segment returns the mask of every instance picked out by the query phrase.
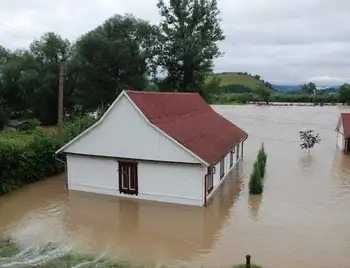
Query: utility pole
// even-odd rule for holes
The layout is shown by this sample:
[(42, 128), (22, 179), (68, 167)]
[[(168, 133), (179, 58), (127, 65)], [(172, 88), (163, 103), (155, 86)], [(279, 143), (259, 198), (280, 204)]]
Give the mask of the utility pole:
[(58, 137), (60, 141), (62, 141), (62, 137), (63, 121), (63, 115), (64, 111), (63, 106), (63, 97), (64, 85), (64, 81), (65, 73), (64, 75), (65, 69), (65, 61), (62, 59), (60, 62), (59, 75), (59, 79), (58, 98), (58, 122), (57, 126), (58, 130)]

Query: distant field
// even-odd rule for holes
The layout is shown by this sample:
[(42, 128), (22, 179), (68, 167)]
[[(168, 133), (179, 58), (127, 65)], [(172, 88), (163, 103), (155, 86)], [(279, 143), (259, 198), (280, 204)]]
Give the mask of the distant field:
[(252, 76), (243, 74), (239, 74), (234, 72), (227, 72), (223, 73), (218, 73), (214, 75), (219, 78), (221, 81), (220, 85), (222, 86), (229, 85), (243, 85), (249, 88), (253, 91), (254, 91), (261, 86), (265, 87), (262, 82)]

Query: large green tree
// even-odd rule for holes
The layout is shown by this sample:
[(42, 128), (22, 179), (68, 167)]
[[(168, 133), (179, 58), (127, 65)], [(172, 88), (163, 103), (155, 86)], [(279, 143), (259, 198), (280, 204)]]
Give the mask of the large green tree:
[(74, 86), (76, 89), (73, 95), (78, 106), (85, 111), (94, 111), (100, 106), (105, 106), (110, 104), (123, 89), (131, 88), (138, 90), (144, 90), (148, 85), (148, 72), (153, 62), (154, 54), (153, 45), (157, 37), (157, 28), (142, 20), (137, 19), (130, 15), (123, 16), (117, 15), (108, 20), (103, 24), (80, 38), (77, 43), (75, 49), (75, 55), (69, 67), (69, 79), (73, 79), (76, 82)]
[(171, 0), (167, 4), (163, 0), (159, 0), (158, 7), (163, 20), (160, 22), (159, 51), (158, 64), (167, 73), (159, 88), (164, 91), (195, 91), (200, 93), (206, 98), (205, 85), (205, 80), (213, 70), (213, 60), (221, 55), (218, 46), (218, 42), (223, 40), (224, 36), (220, 24), (219, 11), (216, 0)]
[(59, 35), (52, 33), (45, 33), (40, 39), (33, 42), (30, 47), (30, 50), (36, 61), (40, 67), (39, 72), (40, 76), (38, 80), (40, 84), (33, 89), (34, 91), (31, 100), (34, 116), (45, 124), (53, 124), (57, 122), (58, 86), (59, 70), (59, 66), (62, 60), (64, 61), (69, 60), (71, 47), (70, 42)]
[(315, 84), (311, 82), (307, 84), (304, 84), (301, 89), (301, 91), (307, 93), (305, 94), (311, 95), (315, 93), (317, 88)]
[(2, 94), (4, 102), (11, 112), (10, 116), (33, 116), (37, 118), (45, 124), (55, 124), (57, 120), (57, 111), (59, 66), (60, 62), (69, 56), (70, 46), (69, 42), (58, 35), (53, 33), (46, 33), (40, 39), (33, 42), (30, 46), (30, 50), (19, 50), (12, 53), (7, 58), (6, 63), (3, 64), (1, 69), (2, 77)]
[(350, 84), (345, 83), (345, 84), (342, 85), (339, 89), (339, 102), (344, 104), (349, 103), (350, 103)]

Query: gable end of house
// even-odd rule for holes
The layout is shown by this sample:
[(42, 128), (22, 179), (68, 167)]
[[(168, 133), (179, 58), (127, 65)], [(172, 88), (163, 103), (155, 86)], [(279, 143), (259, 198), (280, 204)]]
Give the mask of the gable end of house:
[[(178, 152), (177, 155), (183, 155), (187, 159), (186, 162), (193, 163), (197, 163), (207, 165), (209, 164), (199, 157), (194, 153), (181, 144), (158, 128), (158, 127), (151, 123), (128, 95), (126, 91), (120, 92), (120, 94), (103, 115), (98, 121), (79, 135), (73, 139), (61, 148), (55, 152), (56, 154), (63, 153), (61, 152), (74, 153), (74, 146), (81, 141), (82, 141), (89, 136), (88, 134), (99, 127), (107, 118), (109, 114), (113, 114), (113, 110), (116, 109), (119, 102), (120, 102), (122, 106), (125, 102), (125, 98), (127, 100), (129, 109), (133, 109), (129, 107), (132, 106), (134, 111), (133, 114), (137, 113), (142, 119), (145, 123), (141, 123), (151, 129), (152, 133), (155, 132), (158, 137), (159, 137), (163, 145), (165, 142), (169, 143), (170, 148), (174, 148)], [(73, 151), (69, 152), (69, 149)], [(125, 152), (127, 150), (121, 150)]]

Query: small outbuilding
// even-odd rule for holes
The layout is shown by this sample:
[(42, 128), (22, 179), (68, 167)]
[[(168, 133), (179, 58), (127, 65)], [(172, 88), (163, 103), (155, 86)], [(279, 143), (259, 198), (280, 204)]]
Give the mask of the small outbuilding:
[(12, 128), (18, 130), (24, 130), (28, 124), (29, 120), (23, 119), (9, 119), (7, 123), (7, 127)]
[(55, 153), (66, 153), (68, 189), (119, 196), (130, 197), (165, 202), (204, 206), (227, 176), (230, 171), (243, 156), (243, 143), (248, 137), (247, 133), (234, 124), (217, 113), (200, 95), (196, 93), (123, 91), (99, 120), (88, 129), (76, 137)]
[(336, 129), (337, 133), (337, 146), (346, 154), (350, 153), (350, 113), (341, 113), (338, 122)]

